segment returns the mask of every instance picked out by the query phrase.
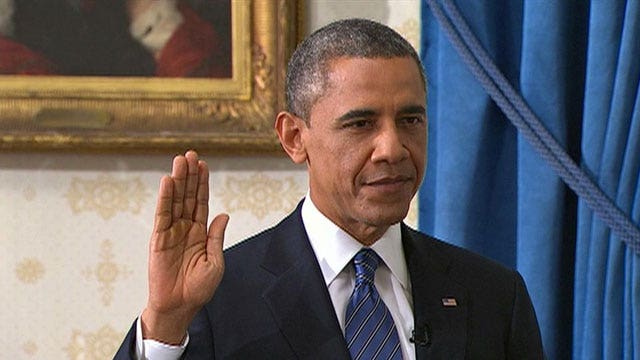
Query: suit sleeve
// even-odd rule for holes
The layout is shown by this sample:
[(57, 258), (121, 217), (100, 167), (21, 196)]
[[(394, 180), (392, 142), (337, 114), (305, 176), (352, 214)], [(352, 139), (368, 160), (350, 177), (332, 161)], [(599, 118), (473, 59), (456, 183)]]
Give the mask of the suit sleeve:
[(215, 359), (214, 342), (210, 319), (205, 306), (198, 313), (190, 325), (188, 331), (190, 339), (182, 358), (187, 360), (194, 359)]
[(136, 346), (136, 327), (137, 319), (131, 327), (121, 345), (114, 357), (114, 360), (135, 360), (136, 358), (135, 354)]
[(514, 292), (514, 302), (512, 312), (512, 317), (507, 349), (508, 359), (544, 359), (544, 355), (539, 327), (533, 306), (524, 281), (520, 274), (516, 273)]
[[(212, 333), (210, 323), (206, 312), (203, 308), (196, 316), (190, 325), (188, 332), (189, 336), (189, 341), (181, 357), (180, 355), (165, 354), (161, 358), (199, 359), (203, 358), (210, 359), (215, 359)], [(133, 324), (116, 354), (115, 353), (114, 360), (139, 360), (136, 349), (137, 335), (137, 329), (138, 319)], [(149, 359), (155, 359), (155, 356), (149, 355)]]

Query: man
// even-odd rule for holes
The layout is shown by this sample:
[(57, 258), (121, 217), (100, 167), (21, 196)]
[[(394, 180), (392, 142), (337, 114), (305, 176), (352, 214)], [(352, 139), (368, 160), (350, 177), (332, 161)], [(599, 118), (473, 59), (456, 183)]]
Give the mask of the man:
[(129, 333), (115, 358), (152, 358), (161, 352), (174, 358), (285, 359), (305, 358), (324, 359), (374, 358), (397, 359), (538, 359), (543, 357), (537, 321), (522, 279), (517, 273), (478, 256), (415, 231), (401, 223), (422, 180), (426, 161), (427, 132), (425, 79), (418, 56), (406, 40), (387, 27), (370, 21), (355, 19), (335, 22), (315, 32), (297, 48), (289, 64), (287, 78), (288, 110), (277, 115), (275, 127), (283, 148), (295, 163), (306, 163), (309, 176), (309, 193), (294, 212), (276, 226), (221, 253), (227, 215), (216, 215), (207, 232), (208, 166), (192, 151), (174, 159), (172, 174), (161, 181), (149, 262), (149, 300), (141, 316)]

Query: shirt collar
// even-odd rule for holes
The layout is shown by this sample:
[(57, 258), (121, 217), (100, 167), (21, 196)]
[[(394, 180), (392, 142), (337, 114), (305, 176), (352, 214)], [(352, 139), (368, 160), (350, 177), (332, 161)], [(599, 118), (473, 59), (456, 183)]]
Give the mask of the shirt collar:
[[(307, 193), (302, 206), (301, 215), (307, 234), (320, 266), (326, 285), (329, 286), (339, 273), (347, 266), (358, 251), (363, 248), (362, 244), (335, 224), (320, 212)], [(403, 288), (407, 289), (409, 281), (401, 238), (401, 228), (399, 223), (391, 226), (371, 247), (380, 256), (395, 278), (399, 281)]]

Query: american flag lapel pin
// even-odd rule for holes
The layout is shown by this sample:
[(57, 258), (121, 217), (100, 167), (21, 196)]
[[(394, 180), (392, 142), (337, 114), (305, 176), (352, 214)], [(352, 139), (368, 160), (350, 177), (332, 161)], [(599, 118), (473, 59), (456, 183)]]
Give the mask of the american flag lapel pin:
[(444, 307), (455, 307), (457, 306), (457, 302), (455, 298), (453, 297), (445, 297), (443, 298), (442, 299), (442, 303)]

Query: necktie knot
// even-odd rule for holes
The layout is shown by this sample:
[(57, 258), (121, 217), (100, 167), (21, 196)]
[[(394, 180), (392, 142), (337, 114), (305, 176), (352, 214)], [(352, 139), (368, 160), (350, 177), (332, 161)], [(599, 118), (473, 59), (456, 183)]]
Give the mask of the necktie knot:
[(364, 249), (360, 250), (355, 256), (353, 260), (354, 268), (355, 268), (356, 286), (365, 284), (372, 285), (374, 284), (375, 272), (378, 266), (380, 259), (376, 252), (370, 249)]

